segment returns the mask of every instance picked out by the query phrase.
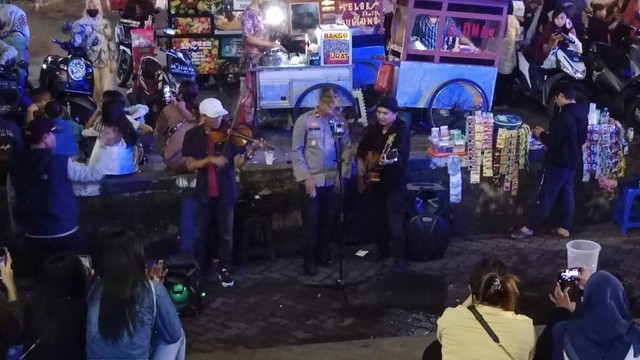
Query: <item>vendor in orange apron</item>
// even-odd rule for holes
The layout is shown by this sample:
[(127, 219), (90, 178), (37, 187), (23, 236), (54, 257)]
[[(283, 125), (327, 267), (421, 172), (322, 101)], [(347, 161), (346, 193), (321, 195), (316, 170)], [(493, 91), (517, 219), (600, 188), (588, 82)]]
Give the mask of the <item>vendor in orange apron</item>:
[(247, 75), (241, 78), (239, 103), (236, 112), (236, 124), (247, 124), (251, 118), (253, 107), (253, 92), (251, 74), (249, 70), (253, 64), (256, 64), (259, 57), (268, 50), (275, 48), (280, 48), (284, 50), (279, 43), (270, 41), (268, 32), (265, 28), (262, 15), (262, 5), (267, 2), (264, 0), (252, 0), (251, 4), (243, 10), (242, 19), (242, 33), (243, 31), (242, 45), (244, 56), (241, 63), (240, 72)]

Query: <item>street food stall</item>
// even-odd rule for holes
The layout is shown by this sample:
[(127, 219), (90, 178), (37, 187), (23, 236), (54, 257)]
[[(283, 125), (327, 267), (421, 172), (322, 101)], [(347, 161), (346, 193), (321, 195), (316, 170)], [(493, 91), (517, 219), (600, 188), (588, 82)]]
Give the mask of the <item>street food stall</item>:
[(335, 88), (341, 106), (356, 106), (352, 93), (352, 36), (349, 28), (343, 25), (319, 25), (315, 33), (319, 43), (309, 45), (306, 54), (300, 54), (290, 59), (286, 56), (281, 60), (273, 61), (274, 54), (266, 54), (259, 60), (260, 64), (251, 70), (255, 72), (256, 105), (258, 109), (276, 109), (293, 108), (295, 118), (300, 115), (303, 109), (314, 108), (317, 102), (319, 88), (329, 85)]
[[(391, 32), (390, 56), (395, 62), (394, 76), (390, 76), (389, 92), (395, 95), (400, 106), (407, 108), (418, 108), (427, 109), (427, 116), (432, 126), (438, 127), (444, 125), (465, 130), (467, 117), (474, 114), (475, 110), (488, 111), (491, 107), (499, 60), (505, 31), (508, 3), (504, 1), (486, 0), (481, 2), (470, 0), (399, 0), (395, 8)], [(412, 86), (396, 86), (399, 84), (412, 84)]]

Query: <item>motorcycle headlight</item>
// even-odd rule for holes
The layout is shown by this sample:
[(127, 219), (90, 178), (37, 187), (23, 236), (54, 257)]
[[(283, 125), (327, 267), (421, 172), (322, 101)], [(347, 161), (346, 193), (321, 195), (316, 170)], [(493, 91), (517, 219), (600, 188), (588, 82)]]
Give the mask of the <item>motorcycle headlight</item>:
[(86, 74), (86, 67), (83, 61), (79, 59), (74, 59), (69, 62), (68, 67), (68, 73), (70, 78), (75, 81), (79, 81), (83, 79)]

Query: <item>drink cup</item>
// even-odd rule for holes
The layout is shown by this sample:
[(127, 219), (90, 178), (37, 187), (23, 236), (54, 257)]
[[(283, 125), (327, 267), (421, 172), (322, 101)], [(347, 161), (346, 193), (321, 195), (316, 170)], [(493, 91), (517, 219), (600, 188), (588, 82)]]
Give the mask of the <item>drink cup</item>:
[(267, 165), (273, 165), (275, 158), (275, 152), (272, 150), (266, 150), (265, 153), (265, 161)]

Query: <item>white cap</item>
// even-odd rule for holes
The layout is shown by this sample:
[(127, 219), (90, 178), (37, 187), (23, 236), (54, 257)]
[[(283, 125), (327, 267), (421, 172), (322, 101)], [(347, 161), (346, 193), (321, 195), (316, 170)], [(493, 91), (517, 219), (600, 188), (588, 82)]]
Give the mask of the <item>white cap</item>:
[(222, 104), (218, 99), (212, 98), (207, 98), (201, 102), (199, 106), (199, 110), (200, 114), (213, 118), (223, 116), (228, 114), (228, 111), (224, 108)]

